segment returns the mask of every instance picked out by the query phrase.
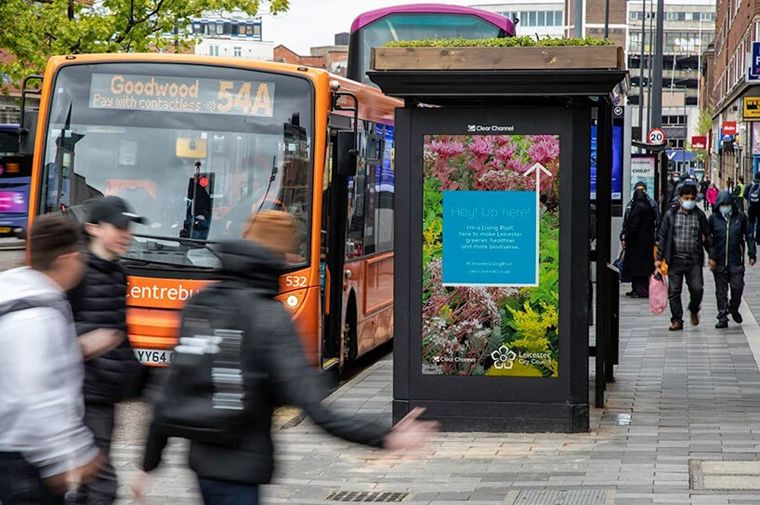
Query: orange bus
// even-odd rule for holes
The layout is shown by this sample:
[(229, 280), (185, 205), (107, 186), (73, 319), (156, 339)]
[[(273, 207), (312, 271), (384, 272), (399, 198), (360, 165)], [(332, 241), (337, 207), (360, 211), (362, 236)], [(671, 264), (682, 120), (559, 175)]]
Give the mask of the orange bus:
[(218, 276), (218, 260), (213, 251), (213, 242), (239, 237), (248, 216), (263, 209), (284, 209), (296, 218), (299, 228), (298, 248), (288, 259), (288, 270), (281, 278), (281, 300), (292, 313), (310, 362), (324, 368), (338, 367), (390, 339), (393, 325), (393, 113), (400, 102), (384, 96), (375, 89), (313, 68), (250, 60), (163, 54), (109, 54), (53, 57), (48, 63), (43, 78), (40, 110), (37, 118), (29, 218), (42, 213), (63, 211), (77, 217), (85, 201), (103, 195), (119, 195), (150, 222), (135, 226), (133, 246), (123, 259), (129, 271), (128, 314), (129, 338), (141, 363), (158, 367), (170, 362), (177, 335), (179, 310), (191, 295)]

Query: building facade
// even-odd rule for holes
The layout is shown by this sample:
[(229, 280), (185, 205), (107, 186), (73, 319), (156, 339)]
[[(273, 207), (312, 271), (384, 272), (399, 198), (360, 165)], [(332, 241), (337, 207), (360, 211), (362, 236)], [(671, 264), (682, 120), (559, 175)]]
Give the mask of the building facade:
[(201, 18), (192, 20), (192, 34), (199, 39), (194, 48), (194, 54), (208, 56), (235, 57), (272, 61), (274, 56), (274, 44), (268, 41), (264, 41), (262, 35), (262, 18), (248, 16), (240, 11), (230, 13), (207, 13)]
[(711, 151), (711, 168), (713, 175), (726, 183), (730, 177), (735, 182), (740, 176), (748, 182), (757, 171), (760, 160), (760, 122), (755, 118), (744, 116), (745, 98), (760, 97), (760, 75), (751, 73), (753, 43), (760, 41), (760, 3), (747, 0), (727, 0), (718, 2), (716, 26), (717, 31), (714, 43), (714, 54), (708, 56), (703, 73), (711, 77), (709, 102), (712, 106), (713, 120)]
[(603, 38), (605, 31), (605, 11), (608, 5), (608, 38), (622, 47), (626, 47), (628, 36), (628, 30), (626, 0), (589, 0), (565, 0), (565, 9), (567, 22), (565, 28), (565, 35), (569, 37), (576, 36), (575, 14), (577, 1), (581, 2), (584, 15), (581, 21), (580, 33), (585, 37)]
[[(694, 153), (688, 150), (691, 137), (697, 135), (700, 110), (700, 78), (701, 56), (715, 36), (715, 0), (665, 0), (664, 39), (663, 53), (662, 112), (661, 121), (671, 147), (668, 154), (671, 161), (670, 170), (701, 170)], [(649, 105), (652, 87), (652, 56), (656, 25), (656, 0), (632, 0), (628, 2), (627, 17), (629, 25), (626, 49), (631, 81), (631, 91), (629, 102), (633, 123), (633, 139), (644, 140), (652, 121)], [(640, 119), (639, 105), (643, 105)]]
[(335, 74), (343, 76), (346, 75), (348, 56), (348, 33), (340, 33), (335, 35), (335, 44), (331, 46), (327, 46), (311, 47), (309, 55), (300, 55), (282, 44), (274, 48), (274, 61), (284, 63), (323, 68)]
[(518, 20), (516, 31), (518, 36), (560, 37), (564, 35), (565, 20), (564, 15), (564, 0), (544, 0), (536, 2), (527, 2), (523, 0), (517, 0), (511, 1), (503, 0), (498, 2), (471, 5), (473, 7), (499, 13), (513, 20)]

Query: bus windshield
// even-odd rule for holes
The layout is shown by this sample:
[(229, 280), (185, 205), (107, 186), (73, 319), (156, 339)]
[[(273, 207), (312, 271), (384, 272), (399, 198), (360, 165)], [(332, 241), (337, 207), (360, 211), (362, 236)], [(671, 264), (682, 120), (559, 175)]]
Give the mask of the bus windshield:
[(298, 77), (248, 70), (197, 65), (141, 63), (111, 63), (62, 67), (56, 77), (46, 139), (40, 205), (42, 213), (82, 206), (87, 200), (104, 195), (122, 196), (149, 223), (134, 226), (135, 240), (125, 259), (157, 264), (205, 268), (217, 267), (218, 260), (206, 243), (228, 238), (239, 238), (251, 215), (264, 209), (284, 210), (294, 215), (299, 225), (298, 247), (289, 258), (291, 264), (305, 264), (308, 254), (311, 195), (312, 129), (312, 89), (309, 81)]

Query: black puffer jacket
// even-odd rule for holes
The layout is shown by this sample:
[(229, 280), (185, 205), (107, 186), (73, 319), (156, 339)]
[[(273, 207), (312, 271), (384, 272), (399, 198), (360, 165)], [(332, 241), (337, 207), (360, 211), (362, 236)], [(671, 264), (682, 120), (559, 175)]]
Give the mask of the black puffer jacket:
[[(278, 292), (281, 265), (273, 254), (249, 241), (238, 240), (220, 244), (218, 251), (222, 259), (222, 281), (214, 286), (215, 294), (224, 289), (250, 292), (250, 303), (242, 312), (248, 315), (248, 320), (241, 320), (239, 329), (244, 330), (242, 366), (244, 377), (259, 377), (255, 390), (256, 406), (249, 423), (232, 442), (213, 444), (192, 441), (190, 447), (190, 467), (202, 478), (249, 484), (262, 484), (270, 481), (274, 465), (271, 421), (275, 404), (288, 404), (300, 407), (317, 424), (330, 433), (349, 441), (377, 447), (381, 446), (388, 429), (371, 421), (338, 417), (321, 404), (322, 393), (316, 371), (307, 362), (297, 333), (288, 312), (274, 297)], [(182, 315), (183, 321), (190, 319), (213, 319), (215, 296), (205, 296), (208, 292), (203, 291), (189, 301)], [(151, 471), (159, 465), (166, 439), (153, 424), (148, 437), (143, 464), (144, 471)], [(248, 391), (252, 391), (251, 384), (246, 384)]]
[[(87, 252), (87, 272), (81, 283), (68, 293), (78, 336), (97, 329), (115, 329), (126, 333), (126, 298), (127, 282), (126, 271), (119, 261), (108, 261)], [(85, 372), (84, 395), (86, 403), (115, 403), (121, 400), (135, 385), (142, 372), (142, 367), (136, 359), (129, 341), (126, 337), (120, 346), (99, 357), (90, 360), (85, 363)]]
[[(738, 266), (744, 264), (745, 249), (750, 258), (756, 258), (756, 247), (754, 233), (754, 227), (749, 224), (747, 216), (738, 210), (731, 194), (727, 191), (721, 191), (716, 199), (715, 205), (716, 211), (712, 213), (708, 219), (708, 224), (711, 235), (711, 246), (709, 252), (709, 258), (715, 261), (718, 267)], [(720, 206), (732, 205), (732, 212), (726, 219), (719, 210)]]

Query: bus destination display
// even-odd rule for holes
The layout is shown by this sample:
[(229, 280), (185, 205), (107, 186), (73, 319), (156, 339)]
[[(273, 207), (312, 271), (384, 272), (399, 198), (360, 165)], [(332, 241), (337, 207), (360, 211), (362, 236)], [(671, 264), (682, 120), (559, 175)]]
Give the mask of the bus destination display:
[(258, 82), (233, 80), (162, 77), (139, 75), (93, 73), (91, 79), (89, 102), (90, 108), (170, 112), (198, 113), (268, 117), (273, 117), (275, 84), (271, 82)]

